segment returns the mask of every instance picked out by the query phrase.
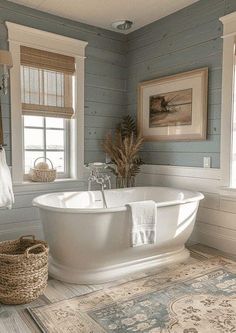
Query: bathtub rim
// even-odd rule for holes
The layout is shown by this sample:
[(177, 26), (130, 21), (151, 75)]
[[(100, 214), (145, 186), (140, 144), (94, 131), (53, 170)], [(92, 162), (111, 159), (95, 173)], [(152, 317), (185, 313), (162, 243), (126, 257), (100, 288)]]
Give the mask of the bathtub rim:
[[(87, 192), (89, 191), (61, 191), (59, 192), (53, 192), (41, 195), (34, 198), (32, 202), (33, 206), (44, 210), (58, 212), (62, 213), (66, 213), (79, 214), (77, 213), (86, 214), (111, 213), (118, 212), (124, 212), (128, 210), (128, 203), (124, 206), (120, 206), (108, 208), (69, 208), (57, 207), (45, 205), (39, 202), (39, 199), (49, 196), (61, 194), (64, 193)], [(175, 200), (156, 203), (156, 207), (158, 208), (178, 205), (185, 204), (202, 200), (204, 196), (201, 192), (189, 191), (191, 190), (177, 188), (173, 187), (155, 186), (140, 186), (134, 188), (137, 189), (148, 188), (152, 188), (173, 189), (179, 191), (185, 191), (189, 192), (193, 194), (193, 196), (182, 200)], [(117, 190), (118, 191), (124, 189), (111, 189), (111, 191)], [(105, 194), (108, 190), (105, 190)], [(99, 190), (96, 191), (100, 192)]]

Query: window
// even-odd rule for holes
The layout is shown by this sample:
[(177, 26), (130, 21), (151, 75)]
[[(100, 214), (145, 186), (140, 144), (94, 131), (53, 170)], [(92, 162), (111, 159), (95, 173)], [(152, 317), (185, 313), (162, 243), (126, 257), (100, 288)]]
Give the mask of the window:
[(7, 21), (9, 48), (13, 58), (13, 67), (10, 74), (11, 106), (11, 131), (12, 153), (12, 175), (14, 184), (21, 184), (29, 167), (37, 156), (49, 157), (58, 169), (62, 177), (69, 177), (75, 179), (83, 178), (84, 164), (84, 68), (86, 42), (9, 22)]
[(70, 176), (70, 151), (69, 147), (70, 135), (70, 118), (74, 115), (73, 104), (73, 77), (75, 70), (74, 58), (40, 50), (26, 47), (21, 47), (21, 94), (23, 121), (24, 159), (24, 171), (26, 176), (37, 161), (44, 160), (56, 169), (59, 177), (66, 178)]
[(235, 89), (236, 61), (235, 49), (236, 43), (236, 12), (232, 13), (220, 18), (220, 20), (223, 24), (223, 52), (222, 75), (222, 89), (221, 112), (221, 164), (221, 186), (224, 188), (236, 188), (236, 87)]
[[(233, 101), (232, 120), (232, 143), (231, 162), (231, 187), (232, 187), (236, 188), (236, 75), (236, 62), (235, 60), (234, 69), (234, 83), (233, 92), (234, 96)], [(235, 59), (236, 61), (236, 56)]]

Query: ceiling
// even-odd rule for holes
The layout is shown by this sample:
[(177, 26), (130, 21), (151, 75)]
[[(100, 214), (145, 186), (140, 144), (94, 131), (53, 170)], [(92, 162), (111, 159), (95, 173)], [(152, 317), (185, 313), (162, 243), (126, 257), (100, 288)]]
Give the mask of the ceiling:
[(9, 0), (12, 2), (23, 5), (56, 15), (92, 25), (111, 30), (115, 30), (111, 26), (112, 22), (123, 19), (127, 19), (133, 21), (134, 23), (133, 27), (124, 33), (128, 33), (170, 14), (198, 1), (199, 0), (65, 0)]

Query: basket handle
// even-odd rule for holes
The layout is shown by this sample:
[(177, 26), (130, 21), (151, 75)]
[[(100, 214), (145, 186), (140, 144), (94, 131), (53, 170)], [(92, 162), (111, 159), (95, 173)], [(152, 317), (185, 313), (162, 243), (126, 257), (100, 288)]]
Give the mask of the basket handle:
[(46, 250), (46, 248), (44, 244), (40, 243), (38, 244), (36, 244), (26, 249), (25, 252), (26, 257), (28, 257), (30, 253), (31, 250), (41, 247), (45, 252)]
[(35, 159), (34, 164), (34, 169), (36, 165), (36, 161), (38, 161), (40, 159), (44, 159), (45, 161), (48, 160), (49, 161), (51, 165), (51, 169), (54, 169), (54, 167), (52, 162), (49, 158), (45, 157), (37, 157), (39, 158)]
[(28, 238), (32, 238), (33, 241), (35, 241), (35, 236), (33, 235), (24, 235), (19, 238), (20, 243), (23, 239)]

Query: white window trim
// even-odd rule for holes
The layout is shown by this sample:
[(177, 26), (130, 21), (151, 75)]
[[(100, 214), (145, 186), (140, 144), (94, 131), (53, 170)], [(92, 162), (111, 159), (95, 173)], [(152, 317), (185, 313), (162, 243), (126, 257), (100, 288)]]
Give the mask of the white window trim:
[(221, 157), (220, 161), (221, 167), (221, 186), (223, 187), (230, 188), (230, 183), (232, 160), (232, 119), (234, 103), (234, 95), (233, 91), (234, 87), (234, 77), (235, 53), (236, 31), (236, 12), (232, 13), (220, 18), (220, 20), (223, 24), (223, 52), (222, 75), (222, 91), (221, 114)]
[(76, 76), (75, 80), (76, 84), (75, 101), (75, 117), (73, 123), (72, 135), (73, 139), (71, 143), (71, 157), (73, 157), (71, 165), (73, 168), (71, 174), (72, 178), (77, 179), (82, 179), (84, 170), (84, 73), (85, 49), (88, 43), (80, 40), (74, 39), (28, 27), (9, 22), (6, 22), (8, 33), (9, 49), (12, 54), (13, 60), (13, 66), (10, 73), (11, 97), (11, 111), (12, 155), (12, 176), (14, 184), (19, 184), (23, 183), (24, 170), (23, 165), (23, 129), (21, 109), (20, 54), (20, 47), (21, 45), (58, 53), (75, 57), (76, 67)]

